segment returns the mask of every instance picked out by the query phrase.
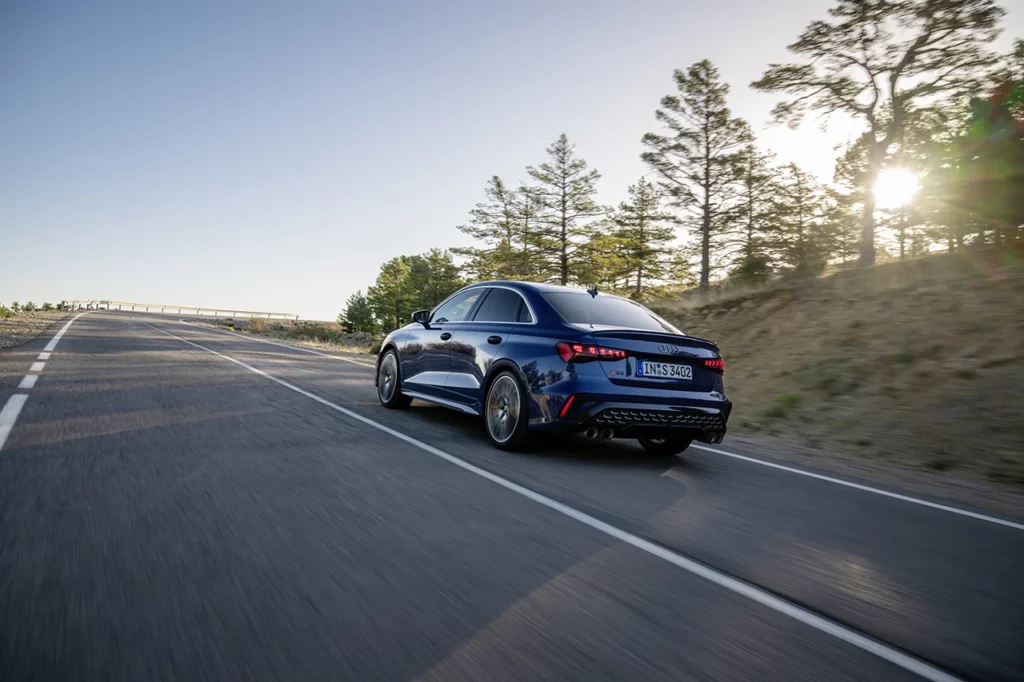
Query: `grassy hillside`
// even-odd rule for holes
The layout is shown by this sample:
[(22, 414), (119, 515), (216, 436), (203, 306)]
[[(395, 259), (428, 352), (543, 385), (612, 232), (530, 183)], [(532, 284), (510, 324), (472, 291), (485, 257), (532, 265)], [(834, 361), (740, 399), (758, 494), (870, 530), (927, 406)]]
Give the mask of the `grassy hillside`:
[(661, 301), (652, 306), (688, 333), (718, 341), (727, 360), (726, 386), (735, 406), (730, 426), (740, 433), (764, 434), (827, 451), (856, 454), (965, 478), (979, 478), (1024, 487), (1024, 267), (993, 255), (982, 257), (942, 255), (781, 285), (771, 289), (724, 298), (705, 306), (682, 300)]

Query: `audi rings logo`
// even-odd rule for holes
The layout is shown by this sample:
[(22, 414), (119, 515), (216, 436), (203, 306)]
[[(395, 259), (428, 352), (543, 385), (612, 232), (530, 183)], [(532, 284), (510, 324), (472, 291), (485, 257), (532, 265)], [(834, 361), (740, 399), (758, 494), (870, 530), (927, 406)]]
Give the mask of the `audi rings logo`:
[(659, 352), (666, 354), (677, 354), (681, 352), (681, 349), (677, 346), (666, 344), (659, 345)]

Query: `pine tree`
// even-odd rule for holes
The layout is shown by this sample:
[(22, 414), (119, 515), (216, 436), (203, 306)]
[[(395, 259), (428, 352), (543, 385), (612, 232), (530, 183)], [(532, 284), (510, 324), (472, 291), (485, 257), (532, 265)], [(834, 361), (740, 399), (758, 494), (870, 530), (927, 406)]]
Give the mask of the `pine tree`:
[(542, 197), (536, 188), (523, 185), (519, 187), (514, 196), (517, 242), (518, 246), (515, 253), (515, 271), (510, 275), (511, 279), (530, 281), (544, 278), (544, 269), (541, 257), (543, 242), (541, 227), (544, 209)]
[(376, 318), (387, 332), (405, 325), (415, 307), (413, 303), (414, 295), (410, 285), (410, 256), (399, 256), (391, 259), (382, 265), (374, 285), (368, 288), (367, 297)]
[(629, 200), (621, 203), (613, 216), (622, 269), (626, 276), (629, 295), (636, 300), (643, 300), (660, 283), (667, 279), (671, 254), (671, 245), (675, 238), (674, 227), (674, 216), (662, 210), (663, 192), (656, 186), (641, 178), (635, 185), (628, 187)]
[[(983, 48), (996, 37), (1004, 11), (992, 0), (839, 0), (829, 11), (833, 21), (812, 21), (789, 51), (807, 58), (806, 64), (771, 64), (761, 79), (752, 84), (756, 89), (793, 95), (793, 99), (780, 102), (774, 109), (775, 118), (796, 127), (808, 110), (852, 116), (865, 122), (865, 162), (862, 188), (869, 190), (874, 184), (891, 148), (901, 137), (910, 113), (937, 98), (951, 99), (975, 91), (982, 76), (998, 59)], [(875, 263), (875, 203), (871, 191), (865, 191), (862, 209), (860, 256), (862, 266)]]
[(536, 238), (539, 260), (544, 266), (541, 274), (564, 285), (578, 280), (580, 264), (576, 253), (594, 233), (595, 225), (587, 220), (601, 215), (605, 212), (594, 200), (596, 181), (601, 177), (596, 169), (589, 169), (585, 160), (576, 156), (575, 145), (570, 144), (564, 133), (546, 151), (550, 160), (537, 167), (528, 167), (527, 172), (537, 182), (533, 189), (543, 208), (537, 227)]
[(360, 290), (353, 294), (347, 299), (344, 311), (337, 318), (345, 333), (372, 332), (376, 329), (376, 322), (373, 315), (373, 309), (368, 298)]
[(367, 298), (375, 318), (388, 330), (399, 328), (408, 322), (413, 311), (432, 308), (464, 284), (451, 253), (440, 249), (433, 249), (425, 254), (395, 257), (382, 265), (375, 284), (368, 289)]
[(625, 245), (611, 220), (601, 222), (588, 240), (577, 249), (574, 262), (576, 269), (578, 283), (588, 287), (595, 286), (602, 291), (611, 292), (625, 290), (629, 275), (628, 264), (624, 257)]
[(408, 257), (409, 267), (409, 287), (413, 309), (431, 309), (452, 293), (463, 286), (464, 282), (450, 252), (435, 248), (424, 254)]
[(730, 277), (752, 283), (764, 282), (771, 274), (773, 265), (770, 250), (773, 227), (771, 220), (774, 206), (773, 195), (777, 170), (772, 164), (775, 157), (770, 153), (762, 152), (752, 143), (746, 145), (736, 157), (738, 195), (734, 233), (729, 241), (733, 249)]
[(472, 210), (469, 224), (457, 226), (459, 230), (477, 240), (482, 246), (452, 249), (455, 253), (469, 258), (464, 267), (472, 278), (480, 280), (513, 278), (518, 274), (519, 262), (515, 241), (519, 236), (519, 218), (516, 192), (509, 189), (498, 176), (492, 176), (485, 190), (486, 201), (477, 204)]
[(811, 175), (792, 163), (783, 167), (777, 186), (774, 213), (776, 217), (778, 230), (775, 244), (781, 263), (797, 274), (804, 275), (820, 273), (831, 256), (832, 241), (829, 222), (831, 208), (825, 187)]
[(682, 212), (681, 223), (699, 235), (700, 249), (700, 288), (705, 289), (709, 286), (713, 235), (727, 227), (734, 214), (737, 176), (735, 156), (750, 138), (749, 128), (743, 120), (733, 117), (725, 101), (730, 87), (720, 81), (718, 70), (707, 59), (694, 64), (685, 71), (678, 70), (673, 73), (679, 95), (667, 95), (661, 101), (661, 108), (656, 111), (656, 119), (667, 128), (667, 135), (651, 133), (644, 135), (643, 142), (649, 149), (641, 158), (659, 174), (662, 186)]

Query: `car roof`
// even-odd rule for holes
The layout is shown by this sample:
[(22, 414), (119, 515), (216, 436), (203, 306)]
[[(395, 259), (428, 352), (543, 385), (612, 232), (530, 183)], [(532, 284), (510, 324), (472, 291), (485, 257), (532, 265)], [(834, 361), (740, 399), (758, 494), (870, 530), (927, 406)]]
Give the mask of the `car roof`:
[(546, 283), (542, 283), (508, 280), (493, 280), (491, 281), (477, 282), (467, 287), (488, 286), (495, 286), (499, 285), (532, 290), (541, 293), (557, 292), (580, 293), (586, 293), (585, 289), (580, 287), (566, 286)]

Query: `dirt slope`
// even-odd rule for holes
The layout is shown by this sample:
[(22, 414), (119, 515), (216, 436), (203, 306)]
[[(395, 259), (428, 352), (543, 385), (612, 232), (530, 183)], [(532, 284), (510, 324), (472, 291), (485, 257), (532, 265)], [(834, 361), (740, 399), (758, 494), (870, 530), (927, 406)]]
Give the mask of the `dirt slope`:
[(727, 360), (726, 386), (735, 406), (730, 426), (743, 435), (761, 434), (826, 451), (854, 454), (967, 479), (983, 479), (1024, 488), (1024, 267), (1000, 257), (942, 255), (794, 283), (697, 307), (679, 300), (657, 302), (653, 307), (690, 334), (718, 341)]

